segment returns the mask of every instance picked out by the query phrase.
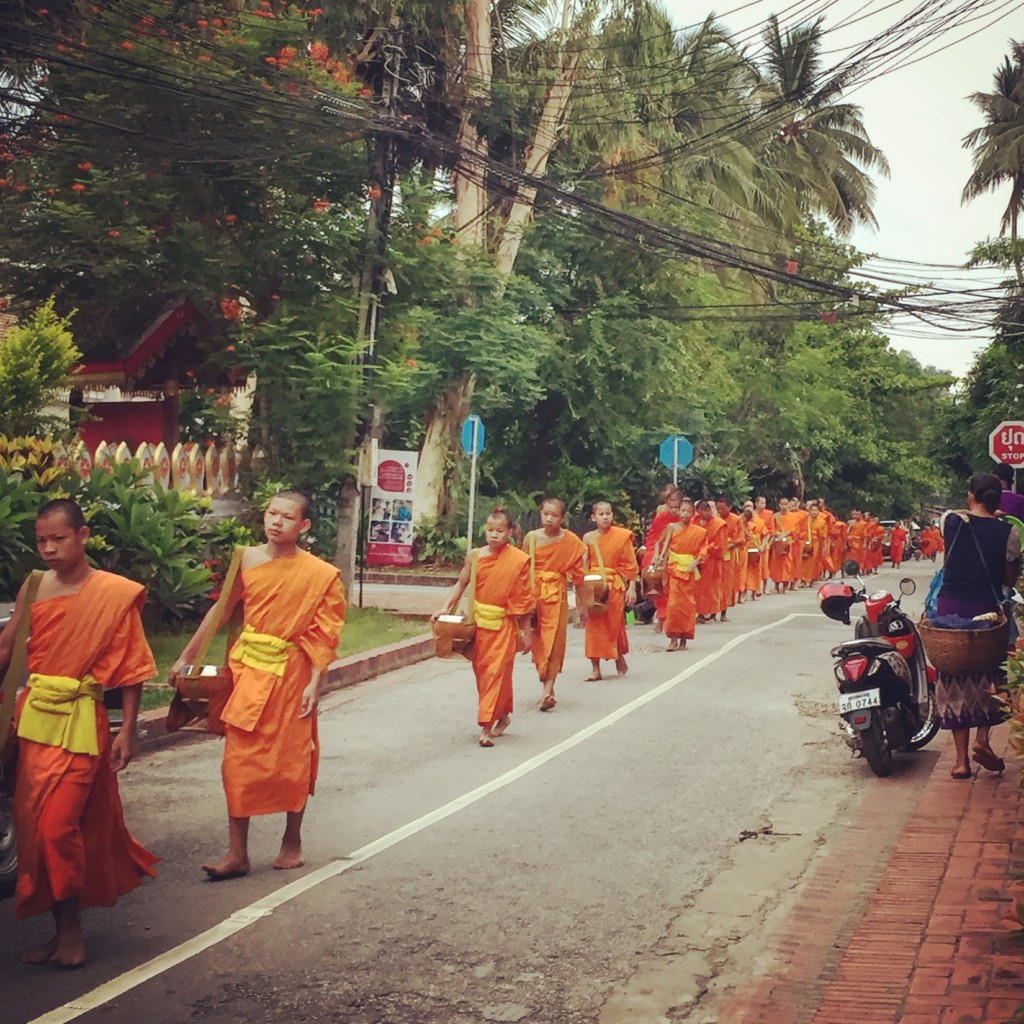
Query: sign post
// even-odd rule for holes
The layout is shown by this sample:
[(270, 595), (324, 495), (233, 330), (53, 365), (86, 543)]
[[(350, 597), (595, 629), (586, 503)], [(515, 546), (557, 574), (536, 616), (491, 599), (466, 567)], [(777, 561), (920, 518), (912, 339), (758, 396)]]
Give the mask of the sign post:
[(659, 457), (661, 462), (673, 471), (673, 486), (678, 486), (678, 474), (680, 469), (684, 469), (692, 461), (693, 447), (691, 443), (684, 435), (677, 434), (666, 437), (659, 447)]
[(461, 444), (464, 451), (471, 459), (471, 472), (468, 516), (467, 539), (467, 551), (472, 549), (475, 503), (477, 458), (484, 448), (485, 434), (484, 426), (478, 414), (470, 414), (463, 423), (461, 433)]

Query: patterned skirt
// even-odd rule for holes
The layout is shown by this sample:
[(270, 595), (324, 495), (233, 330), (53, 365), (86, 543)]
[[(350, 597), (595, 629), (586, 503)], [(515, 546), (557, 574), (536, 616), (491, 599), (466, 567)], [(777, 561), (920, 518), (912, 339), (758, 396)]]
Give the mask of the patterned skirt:
[(999, 671), (988, 673), (952, 675), (937, 671), (936, 694), (941, 728), (951, 730), (996, 726), (1006, 720), (1004, 706), (995, 696), (994, 691), (1005, 684), (1005, 674)]

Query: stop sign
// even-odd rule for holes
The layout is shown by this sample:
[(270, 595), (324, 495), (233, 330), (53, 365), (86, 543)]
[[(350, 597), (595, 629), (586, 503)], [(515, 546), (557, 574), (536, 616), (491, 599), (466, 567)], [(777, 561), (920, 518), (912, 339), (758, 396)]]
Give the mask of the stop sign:
[(989, 434), (989, 453), (996, 462), (1008, 465), (1015, 468), (1024, 468), (1024, 421), (1003, 421)]

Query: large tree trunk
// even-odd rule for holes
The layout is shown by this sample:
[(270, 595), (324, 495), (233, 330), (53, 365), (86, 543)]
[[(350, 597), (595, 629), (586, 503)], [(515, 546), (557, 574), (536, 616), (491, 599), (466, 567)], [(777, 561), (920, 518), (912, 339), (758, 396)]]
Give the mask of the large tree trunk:
[(489, 103), (493, 70), (491, 39), (490, 7), (488, 0), (466, 0), (465, 15), (467, 37), (463, 80), (465, 97), (457, 142), (463, 157), (454, 172), (456, 199), (455, 224), (461, 243), (483, 247), (487, 242), (485, 218), (487, 142), (478, 132), (471, 118)]
[(453, 507), (448, 485), (451, 476), (450, 469), (456, 453), (461, 425), (469, 412), (474, 383), (473, 377), (468, 377), (454, 382), (449, 389), (433, 406), (428, 413), (426, 430), (419, 457), (414, 497), (414, 517), (417, 525), (425, 518), (440, 520)]

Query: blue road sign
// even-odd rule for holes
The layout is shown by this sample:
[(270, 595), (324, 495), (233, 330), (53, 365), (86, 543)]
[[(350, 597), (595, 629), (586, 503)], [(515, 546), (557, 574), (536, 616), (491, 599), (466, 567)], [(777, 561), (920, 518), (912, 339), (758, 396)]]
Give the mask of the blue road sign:
[(669, 469), (682, 469), (689, 465), (693, 456), (693, 447), (691, 443), (684, 435), (678, 434), (666, 437), (659, 447), (659, 459)]
[(466, 455), (471, 456), (478, 455), (484, 450), (485, 432), (484, 424), (477, 414), (470, 414), (461, 426), (461, 445)]

